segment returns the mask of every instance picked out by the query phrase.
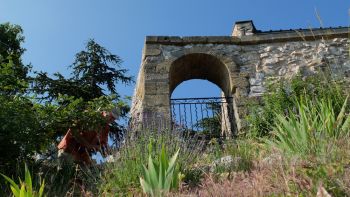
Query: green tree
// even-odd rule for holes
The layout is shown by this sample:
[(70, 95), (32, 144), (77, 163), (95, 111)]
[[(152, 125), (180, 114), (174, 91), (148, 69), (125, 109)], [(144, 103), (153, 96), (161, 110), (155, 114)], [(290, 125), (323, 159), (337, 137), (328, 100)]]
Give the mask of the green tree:
[[(118, 82), (127, 85), (131, 84), (133, 81), (132, 77), (127, 75), (127, 69), (121, 68), (122, 61), (120, 57), (113, 54), (90, 38), (84, 50), (76, 54), (75, 60), (71, 66), (69, 66), (72, 70), (68, 79), (59, 73), (55, 73), (52, 79), (47, 73), (41, 72), (38, 73), (33, 82), (33, 91), (39, 95), (41, 100), (57, 103), (59, 110), (63, 110), (62, 114), (67, 114), (58, 118), (61, 122), (55, 121), (61, 130), (57, 131), (57, 135), (63, 135), (69, 127), (75, 126), (79, 130), (86, 130), (87, 124), (91, 126), (94, 119), (98, 120), (98, 114), (96, 110), (88, 117), (89, 105), (93, 102), (99, 102), (104, 101), (103, 106), (107, 106), (111, 107), (117, 105), (121, 108), (121, 116), (126, 116), (129, 106), (122, 100), (121, 100), (116, 88)], [(110, 136), (117, 141), (121, 139), (124, 129), (122, 126), (114, 122), (110, 128)], [(66, 107), (78, 102), (80, 107)], [(100, 110), (106, 110), (101, 105)], [(84, 121), (82, 117), (87, 117)], [(111, 98), (107, 95), (113, 95)]]
[(28, 91), (29, 78), (27, 74), (30, 70), (30, 66), (26, 66), (22, 63), (21, 56), (25, 50), (21, 46), (21, 44), (24, 40), (21, 27), (17, 25), (12, 25), (8, 23), (0, 24), (0, 124), (0, 171), (12, 175), (16, 170), (16, 164), (28, 160), (33, 160), (33, 157), (36, 152), (40, 152), (47, 143), (46, 133), (43, 129), (41, 122), (38, 118), (37, 107), (30, 97), (25, 95)]
[[(86, 45), (86, 49), (76, 54), (75, 62), (69, 67), (73, 70), (70, 78), (65, 78), (62, 74), (58, 73), (54, 74), (55, 79), (49, 77), (46, 73), (40, 72), (35, 79), (35, 84), (34, 88), (35, 92), (47, 96), (44, 98), (51, 100), (57, 99), (59, 94), (63, 94), (77, 98), (81, 98), (85, 101), (89, 101), (96, 98), (110, 94), (116, 95), (116, 101), (121, 97), (117, 94), (116, 85), (119, 81), (127, 86), (133, 82), (132, 77), (126, 74), (128, 70), (121, 68), (122, 61), (120, 57), (111, 53), (106, 49), (98, 44), (94, 40), (90, 39)], [(104, 88), (108, 88), (106, 92)]]
[(10, 94), (15, 94), (19, 92), (23, 93), (26, 89), (29, 78), (27, 75), (31, 67), (30, 65), (24, 65), (22, 62), (21, 57), (25, 50), (21, 45), (24, 41), (23, 31), (21, 27), (17, 25), (13, 25), (9, 23), (0, 24), (0, 73), (0, 93), (9, 95)]
[[(127, 70), (121, 68), (121, 59), (117, 56), (112, 54), (93, 40), (89, 40), (85, 50), (78, 53), (72, 67), (73, 71), (69, 79), (56, 72), (52, 78), (43, 72), (37, 72), (35, 77), (28, 77), (31, 66), (22, 64), (21, 56), (25, 50), (20, 46), (24, 41), (23, 32), (20, 26), (7, 23), (0, 25), (0, 153), (0, 171), (10, 176), (20, 176), (20, 170), (18, 164), (25, 162), (29, 164), (38, 164), (37, 160), (38, 156), (43, 160), (51, 157), (55, 153), (57, 142), (65, 133), (68, 129), (92, 131), (106, 122), (101, 116), (101, 111), (109, 110), (117, 104), (122, 110), (122, 115), (126, 115), (129, 108), (117, 92), (116, 85), (118, 81), (127, 85), (133, 82), (132, 77), (126, 75)], [(111, 128), (111, 136), (119, 139), (124, 127), (114, 123)], [(4, 186), (0, 179), (0, 186)], [(0, 188), (0, 197), (2, 193)]]

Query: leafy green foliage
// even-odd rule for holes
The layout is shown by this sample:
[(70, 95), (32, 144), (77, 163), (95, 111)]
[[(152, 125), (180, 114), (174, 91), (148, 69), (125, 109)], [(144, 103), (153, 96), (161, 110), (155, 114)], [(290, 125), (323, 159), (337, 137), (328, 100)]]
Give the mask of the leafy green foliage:
[(9, 95), (10, 94), (23, 93), (27, 85), (29, 78), (27, 75), (31, 67), (28, 65), (23, 65), (21, 58), (21, 56), (25, 50), (21, 46), (24, 40), (23, 31), (21, 27), (17, 25), (13, 25), (9, 23), (0, 24), (0, 93)]
[(16, 164), (25, 161), (33, 160), (34, 153), (44, 151), (49, 142), (50, 136), (51, 135), (44, 127), (41, 117), (40, 110), (41, 106), (33, 103), (29, 98), (21, 96), (12, 96), (0, 95), (0, 120), (1, 124), (0, 129), (0, 149), (2, 150), (0, 156), (0, 167), (1, 171), (5, 171), (10, 174), (14, 173)]
[[(121, 99), (116, 89), (116, 84), (120, 82), (127, 85), (133, 82), (132, 76), (126, 76), (127, 70), (120, 68), (122, 61), (117, 55), (111, 54), (108, 50), (101, 46), (93, 40), (89, 40), (86, 46), (86, 49), (76, 54), (76, 58), (73, 65), (69, 67), (72, 68), (71, 77), (67, 78), (59, 73), (55, 73), (53, 78), (49, 77), (47, 73), (39, 72), (33, 81), (32, 87), (34, 92), (40, 95), (40, 99), (44, 101), (54, 102), (58, 107), (58, 113), (53, 114), (58, 124), (51, 124), (53, 129), (58, 131), (58, 136), (62, 135), (66, 132), (68, 128), (75, 128), (80, 131), (90, 131), (101, 126), (102, 121), (99, 113), (103, 110), (107, 111), (115, 106), (120, 108), (122, 117), (125, 117), (130, 108), (125, 100)], [(121, 140), (125, 131), (125, 128), (113, 121), (110, 128), (110, 135), (116, 143)], [(106, 96), (111, 94), (114, 96)], [(103, 89), (106, 87), (107, 91)]]
[(0, 173), (10, 185), (10, 186), (13, 196), (18, 197), (42, 197), (44, 192), (45, 184), (45, 180), (42, 180), (40, 183), (40, 187), (38, 191), (35, 191), (34, 187), (33, 189), (32, 179), (29, 171), (27, 165), (25, 165), (25, 178), (23, 182), (20, 178), (19, 180), (20, 182), (18, 186), (11, 178), (10, 178), (5, 175)]
[[(30, 164), (34, 159), (34, 155), (43, 151), (49, 143), (50, 135), (44, 128), (41, 120), (39, 114), (40, 109), (39, 105), (35, 103), (31, 97), (27, 96), (28, 90), (28, 86), (30, 79), (27, 75), (31, 67), (22, 63), (21, 56), (25, 50), (20, 46), (24, 40), (23, 32), (20, 26), (6, 23), (0, 25), (0, 123), (0, 148), (1, 152), (0, 157), (0, 171), (5, 172), (10, 175), (18, 174), (17, 164), (26, 161)], [(1, 187), (4, 187), (1, 180)], [(0, 189), (0, 195), (3, 193)]]
[(9, 95), (10, 94), (14, 94), (20, 92), (25, 92), (25, 91), (28, 86), (28, 81), (26, 77), (26, 76), (19, 75), (17, 70), (22, 66), (14, 64), (12, 57), (12, 56), (7, 57), (8, 62), (4, 61), (0, 63), (0, 93), (3, 94)]
[(122, 196), (127, 194), (132, 195), (136, 192), (140, 192), (140, 182), (139, 178), (142, 174), (144, 164), (148, 162), (149, 156), (153, 158), (158, 158), (159, 152), (161, 152), (162, 144), (164, 144), (169, 155), (175, 154), (177, 150), (179, 150), (177, 162), (180, 171), (184, 173), (185, 177), (191, 178), (192, 175), (190, 170), (198, 160), (203, 150), (204, 146), (202, 142), (191, 140), (184, 140), (182, 133), (166, 130), (141, 130), (134, 133), (130, 133), (127, 137), (122, 147), (114, 154), (115, 162), (107, 163), (105, 167), (103, 179), (100, 186), (100, 190), (103, 195), (114, 194)]
[(142, 188), (144, 192), (153, 196), (162, 196), (167, 193), (171, 190), (178, 188), (181, 176), (179, 171), (179, 167), (176, 161), (179, 153), (178, 149), (175, 154), (169, 160), (163, 143), (160, 154), (158, 156), (158, 160), (152, 159), (151, 155), (149, 156), (148, 163), (148, 168), (143, 165), (142, 177), (140, 177), (140, 183)]
[(336, 82), (327, 72), (321, 72), (312, 76), (304, 77), (297, 75), (290, 80), (280, 80), (271, 84), (262, 98), (262, 106), (253, 103), (250, 108), (250, 115), (248, 116), (248, 120), (250, 127), (250, 133), (251, 135), (260, 137), (269, 135), (277, 119), (275, 115), (276, 113), (288, 116), (291, 109), (295, 109), (295, 98), (299, 98), (307, 95), (312, 100), (316, 98), (320, 100), (327, 99), (329, 98), (335, 113), (339, 113), (346, 95), (344, 84), (340, 82)]
[[(78, 53), (73, 63), (71, 77), (67, 78), (57, 72), (52, 78), (45, 72), (37, 72), (34, 78), (28, 76), (31, 66), (23, 64), (21, 57), (25, 50), (20, 46), (24, 41), (23, 32), (20, 26), (7, 23), (0, 25), (0, 134), (0, 148), (1, 152), (0, 157), (0, 171), (5, 172), (10, 176), (19, 175), (21, 170), (17, 169), (17, 163), (25, 162), (36, 170), (37, 163), (42, 166), (53, 166), (57, 149), (56, 148), (57, 143), (70, 127), (74, 131), (91, 131), (99, 128), (107, 122), (101, 115), (101, 111), (108, 111), (117, 106), (121, 109), (121, 115), (125, 117), (129, 109), (128, 100), (121, 99), (116, 87), (116, 83), (120, 82), (126, 85), (132, 83), (132, 77), (127, 76), (127, 70), (121, 67), (122, 60), (91, 39), (87, 44), (86, 49)], [(123, 136), (125, 128), (114, 122), (110, 128), (110, 135), (114, 141), (119, 142)], [(0, 196), (3, 192), (3, 180), (1, 182)], [(64, 177), (68, 179), (73, 177)]]
[(306, 98), (297, 103), (297, 111), (295, 112), (290, 111), (288, 118), (281, 114), (276, 114), (277, 120), (273, 133), (276, 139), (267, 139), (268, 143), (290, 154), (296, 154), (301, 156), (314, 155), (324, 155), (328, 153), (328, 149), (332, 143), (332, 140), (341, 137), (347, 137), (350, 130), (350, 116), (346, 114), (347, 98), (344, 102), (340, 112), (336, 113), (329, 97), (327, 100), (320, 99), (312, 100), (307, 97)]
[(85, 101), (89, 101), (102, 96), (105, 96), (107, 92), (102, 88), (106, 87), (109, 93), (116, 95), (115, 99), (119, 98), (116, 88), (116, 83), (120, 82), (127, 85), (133, 82), (132, 77), (126, 74), (128, 70), (120, 68), (122, 63), (122, 61), (120, 57), (111, 53), (106, 49), (91, 39), (86, 43), (86, 49), (76, 54), (76, 58), (74, 62), (70, 67), (72, 70), (70, 78), (65, 78), (62, 74), (58, 73), (54, 74), (55, 79), (51, 78), (45, 72), (39, 72), (37, 76), (34, 80), (33, 88), (35, 92), (42, 95), (44, 99), (53, 100), (57, 99), (60, 94), (81, 98)]

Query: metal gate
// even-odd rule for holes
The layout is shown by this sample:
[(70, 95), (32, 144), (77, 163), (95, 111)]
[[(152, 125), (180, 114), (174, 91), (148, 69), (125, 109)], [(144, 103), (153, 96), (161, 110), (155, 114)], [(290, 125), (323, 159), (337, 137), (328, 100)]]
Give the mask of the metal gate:
[(211, 97), (209, 98), (191, 98), (171, 99), (171, 112), (173, 128), (184, 133), (185, 135), (190, 136), (194, 136), (206, 139), (219, 138), (228, 137), (227, 134), (232, 134), (233, 124), (232, 126), (233, 118), (233, 112), (232, 97)]

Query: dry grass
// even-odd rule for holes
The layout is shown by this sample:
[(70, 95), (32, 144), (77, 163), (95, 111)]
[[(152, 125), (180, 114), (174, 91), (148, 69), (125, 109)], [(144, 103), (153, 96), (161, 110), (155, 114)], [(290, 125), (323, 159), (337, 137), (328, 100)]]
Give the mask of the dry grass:
[(253, 168), (249, 171), (235, 171), (218, 174), (213, 173), (205, 175), (198, 187), (192, 188), (184, 188), (173, 196), (199, 196), (203, 197), (210, 196), (266, 196), (322, 196), (321, 193), (326, 191), (333, 196), (348, 196), (350, 193), (350, 142), (344, 140), (339, 142), (337, 148), (329, 156), (325, 164), (322, 159), (309, 157), (308, 159), (294, 158), (288, 158), (281, 154), (274, 152), (262, 159), (253, 161)]

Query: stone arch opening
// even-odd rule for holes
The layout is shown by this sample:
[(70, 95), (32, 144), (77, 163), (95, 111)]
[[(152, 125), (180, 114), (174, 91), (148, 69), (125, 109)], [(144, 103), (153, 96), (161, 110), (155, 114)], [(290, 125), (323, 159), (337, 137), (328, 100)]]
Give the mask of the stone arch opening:
[(173, 62), (170, 68), (169, 75), (169, 92), (171, 96), (176, 87), (183, 82), (188, 80), (195, 79), (200, 79), (207, 80), (217, 85), (223, 92), (226, 97), (231, 97), (232, 95), (230, 89), (231, 89), (230, 76), (229, 71), (225, 65), (216, 57), (212, 55), (201, 53), (194, 53), (192, 54), (184, 55)]
[[(202, 117), (199, 121), (203, 124), (203, 120), (208, 121), (213, 121), (215, 118), (220, 120), (219, 127), (216, 127), (216, 130), (220, 130), (219, 133), (220, 137), (230, 137), (236, 132), (236, 124), (234, 119), (233, 106), (233, 101), (231, 89), (230, 73), (226, 65), (218, 58), (213, 55), (202, 53), (191, 53), (183, 56), (177, 59), (171, 64), (169, 72), (169, 97), (171, 97), (175, 88), (185, 81), (196, 79), (201, 79), (211, 82), (220, 88), (222, 92), (222, 98), (217, 97), (215, 98), (199, 99), (195, 101), (190, 98), (186, 98), (180, 102), (176, 99), (171, 99), (170, 103), (172, 120), (179, 119), (180, 125), (184, 125), (184, 127), (188, 127), (188, 125), (192, 125), (190, 130), (193, 130), (193, 126), (192, 122), (195, 117), (198, 123), (198, 116)], [(204, 109), (211, 108), (215, 108), (210, 112), (203, 110), (202, 106), (198, 110), (197, 103), (198, 101), (198, 105), (205, 105)], [(193, 107), (196, 114), (194, 117), (187, 115), (193, 113)], [(206, 113), (207, 117), (203, 119), (203, 113)], [(191, 111), (186, 113), (186, 109)], [(199, 110), (201, 114), (197, 115)], [(202, 90), (207, 91), (204, 87)], [(185, 114), (181, 114), (183, 110)], [(178, 107), (176, 110), (174, 106)], [(191, 121), (191, 124), (187, 123)]]

